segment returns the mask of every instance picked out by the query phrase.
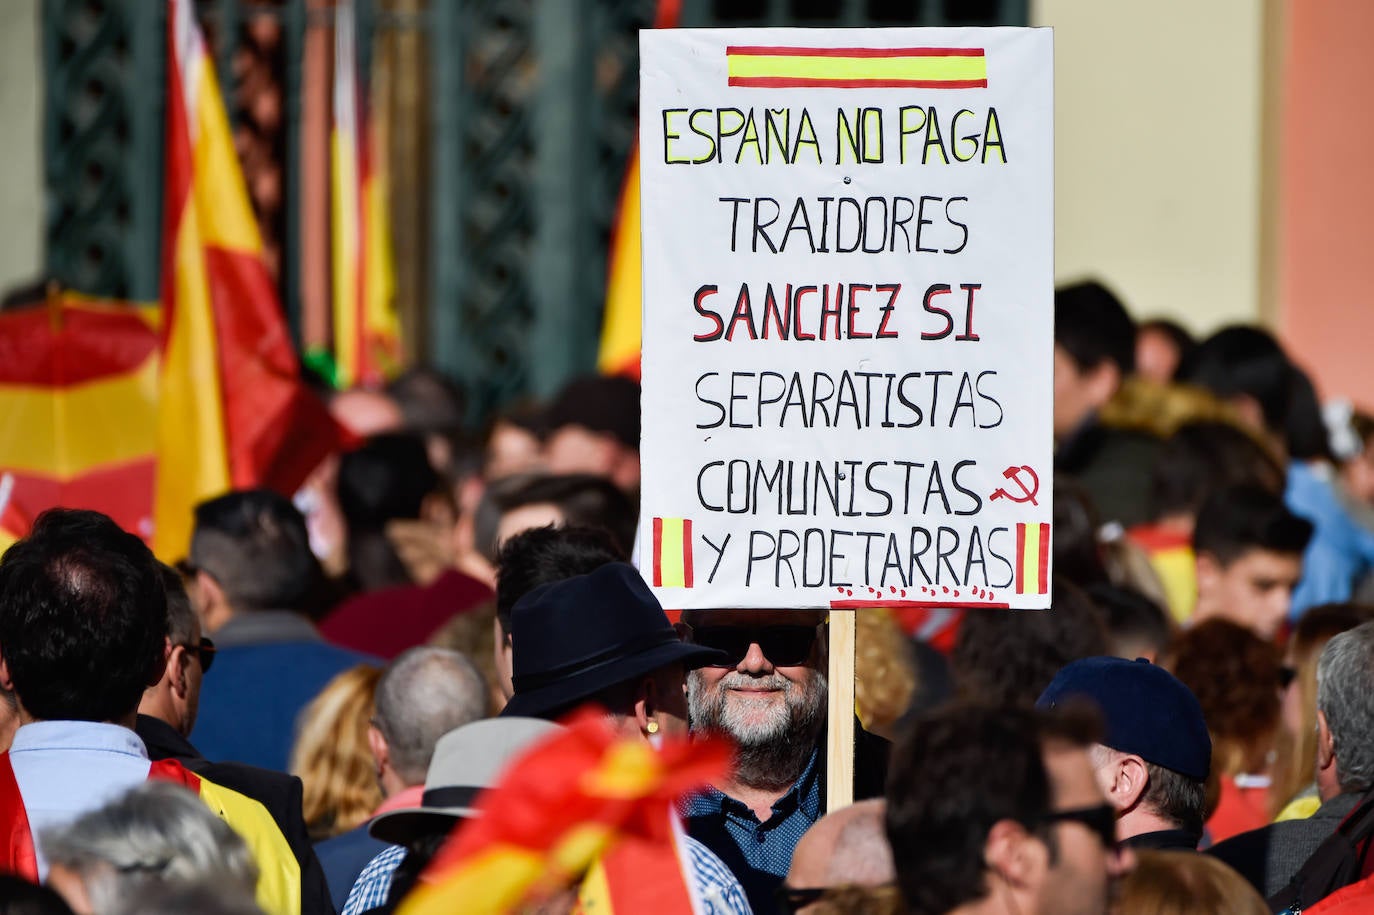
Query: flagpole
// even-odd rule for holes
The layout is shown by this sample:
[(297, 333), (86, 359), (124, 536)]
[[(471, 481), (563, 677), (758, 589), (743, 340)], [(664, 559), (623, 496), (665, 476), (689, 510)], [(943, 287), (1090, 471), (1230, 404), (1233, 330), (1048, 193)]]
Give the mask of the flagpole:
[(830, 610), (829, 617), (828, 709), (826, 810), (830, 813), (853, 803), (854, 756), (855, 684), (856, 610)]

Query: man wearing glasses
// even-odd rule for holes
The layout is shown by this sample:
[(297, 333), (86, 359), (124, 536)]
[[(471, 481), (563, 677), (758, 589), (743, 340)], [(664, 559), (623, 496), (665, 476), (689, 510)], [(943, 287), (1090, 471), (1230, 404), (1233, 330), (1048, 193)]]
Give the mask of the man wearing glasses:
[(166, 667), (161, 679), (145, 690), (139, 704), (135, 732), (143, 740), (152, 761), (174, 759), (190, 770), (261, 803), (276, 823), (300, 866), (302, 914), (327, 913), (333, 909), (324, 873), (309, 836), (302, 814), (302, 784), (298, 777), (241, 763), (208, 761), (188, 739), (196, 721), (202, 678), (210, 671), (215, 655), (215, 644), (202, 634), (200, 622), (179, 575), (167, 566), (160, 566), (167, 602), (167, 635), (164, 651)]
[[(756, 913), (775, 910), (774, 894), (787, 872), (798, 840), (825, 812), (825, 766), (824, 741), (827, 707), (825, 616), (822, 611), (778, 610), (688, 610), (681, 615), (686, 640), (725, 653), (722, 661), (690, 671), (687, 679), (690, 722), (693, 732), (725, 735), (737, 745), (735, 766), (726, 779), (685, 801), (681, 808), (689, 833), (716, 853), (739, 878)], [(875, 797), (882, 793), (887, 743), (856, 728), (855, 798)]]
[(1113, 882), (1134, 867), (1134, 851), (1116, 843), (1116, 814), (1097, 786), (1087, 750), (1094, 738), (1091, 722), (1032, 710), (951, 704), (918, 720), (899, 740), (893, 752), (887, 800), (887, 833), (907, 911), (929, 915), (1017, 912), (1026, 915), (1102, 915), (1107, 909)]

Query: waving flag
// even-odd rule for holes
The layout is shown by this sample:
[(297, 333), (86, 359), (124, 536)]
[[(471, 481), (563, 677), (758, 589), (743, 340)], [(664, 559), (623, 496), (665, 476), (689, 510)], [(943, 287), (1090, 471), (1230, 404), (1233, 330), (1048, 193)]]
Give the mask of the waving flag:
[[(607, 290), (598, 360), (599, 372), (609, 375), (624, 375), (638, 380), (640, 376), (642, 289), (639, 150), (636, 143), (627, 166), (610, 247)], [(677, 25), (680, 14), (681, 0), (657, 0), (653, 28), (671, 28)]]
[(154, 501), (154, 549), (164, 558), (183, 556), (189, 541), (193, 504), (234, 487), (266, 486), (290, 493), (338, 442), (338, 430), (317, 398), (299, 383), (297, 362), (274, 285), (262, 259), (262, 244), (235, 153), (215, 74), (189, 0), (169, 0), (169, 49), (162, 268), (163, 338), (157, 434), (157, 468)]
[(126, 529), (146, 536), (150, 528), (157, 417), (158, 334), (155, 308), (89, 299), (70, 293), (55, 293), (44, 303), (0, 314), (0, 550), (26, 534), (37, 513), (52, 506), (88, 507), (105, 512)]
[(640, 372), (642, 285), (640, 204), (639, 178), (640, 174), (638, 146), (631, 154), (622, 190), (618, 215), (611, 241), (609, 275), (598, 364), (598, 368), (603, 374), (628, 376), (638, 380)]
[[(600, 712), (590, 711), (578, 714), (566, 728), (535, 747), (510, 767), (498, 784), (478, 798), (479, 816), (461, 825), (399, 909), (399, 915), (438, 915), (458, 911), (478, 915), (510, 912), (530, 900), (539, 900), (577, 882), (583, 911), (632, 913), (652, 910), (657, 915), (689, 915), (694, 909), (673, 824), (671, 805), (676, 797), (726, 772), (730, 758), (729, 746), (711, 741), (667, 741), (657, 750), (641, 740), (619, 740)], [(652, 898), (652, 908), (641, 907)]]
[(684, 846), (685, 836), (674, 816), (664, 810), (671, 831), (667, 840), (657, 840), (636, 836), (624, 836), (594, 863), (579, 888), (576, 915), (630, 915), (641, 912), (652, 912), (656, 915), (687, 915), (705, 910), (688, 875), (692, 873), (690, 854)]
[(332, 156), (333, 311), (335, 382), (342, 389), (359, 383), (378, 384), (395, 371), (400, 360), (399, 325), (394, 307), (394, 271), (388, 226), (389, 218), (382, 156), (368, 117), (359, 77), (354, 0), (340, 0), (336, 7)]

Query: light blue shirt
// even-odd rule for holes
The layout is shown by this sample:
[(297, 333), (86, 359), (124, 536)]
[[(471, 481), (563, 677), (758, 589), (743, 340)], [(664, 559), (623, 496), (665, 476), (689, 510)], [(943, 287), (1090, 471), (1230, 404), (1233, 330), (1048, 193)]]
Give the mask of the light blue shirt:
[(684, 835), (685, 845), (688, 851), (696, 888), (704, 907), (704, 915), (752, 915), (752, 911), (740, 881), (717, 856), (698, 840)]
[(16, 731), (10, 751), (11, 763), (34, 840), (40, 880), (46, 879), (48, 866), (39, 839), (45, 830), (66, 825), (83, 814), (100, 807), (130, 789), (147, 781), (151, 765), (144, 742), (130, 729), (118, 725), (79, 721), (45, 721), (24, 725)]
[(364, 867), (349, 893), (341, 915), (358, 915), (366, 910), (380, 906), (386, 902), (394, 873), (407, 854), (407, 847), (399, 845), (392, 845), (378, 854)]
[(1361, 526), (1339, 502), (1330, 470), (1323, 465), (1294, 462), (1289, 466), (1284, 500), (1292, 512), (1311, 521), (1315, 529), (1303, 556), (1302, 577), (1292, 597), (1289, 618), (1296, 622), (1307, 609), (1320, 604), (1349, 601), (1356, 582), (1374, 566), (1374, 533)]

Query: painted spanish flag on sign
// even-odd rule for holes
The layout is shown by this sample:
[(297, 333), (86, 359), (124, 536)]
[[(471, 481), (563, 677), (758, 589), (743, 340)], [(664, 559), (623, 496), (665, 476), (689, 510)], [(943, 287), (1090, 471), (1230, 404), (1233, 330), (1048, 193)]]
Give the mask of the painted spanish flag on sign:
[(1015, 580), (1016, 594), (1046, 594), (1049, 590), (1048, 574), (1049, 570), (1050, 529), (1049, 523), (1030, 524), (1018, 523), (1016, 527), (1017, 547), (1017, 562)]
[(653, 522), (653, 582), (654, 587), (676, 587), (691, 588), (694, 584), (692, 523), (691, 519), (654, 517)]
[(985, 53), (983, 48), (914, 47), (910, 48), (818, 48), (767, 46), (727, 46), (728, 84), (732, 86), (762, 88), (903, 88), (948, 89), (986, 88), (988, 84)]

